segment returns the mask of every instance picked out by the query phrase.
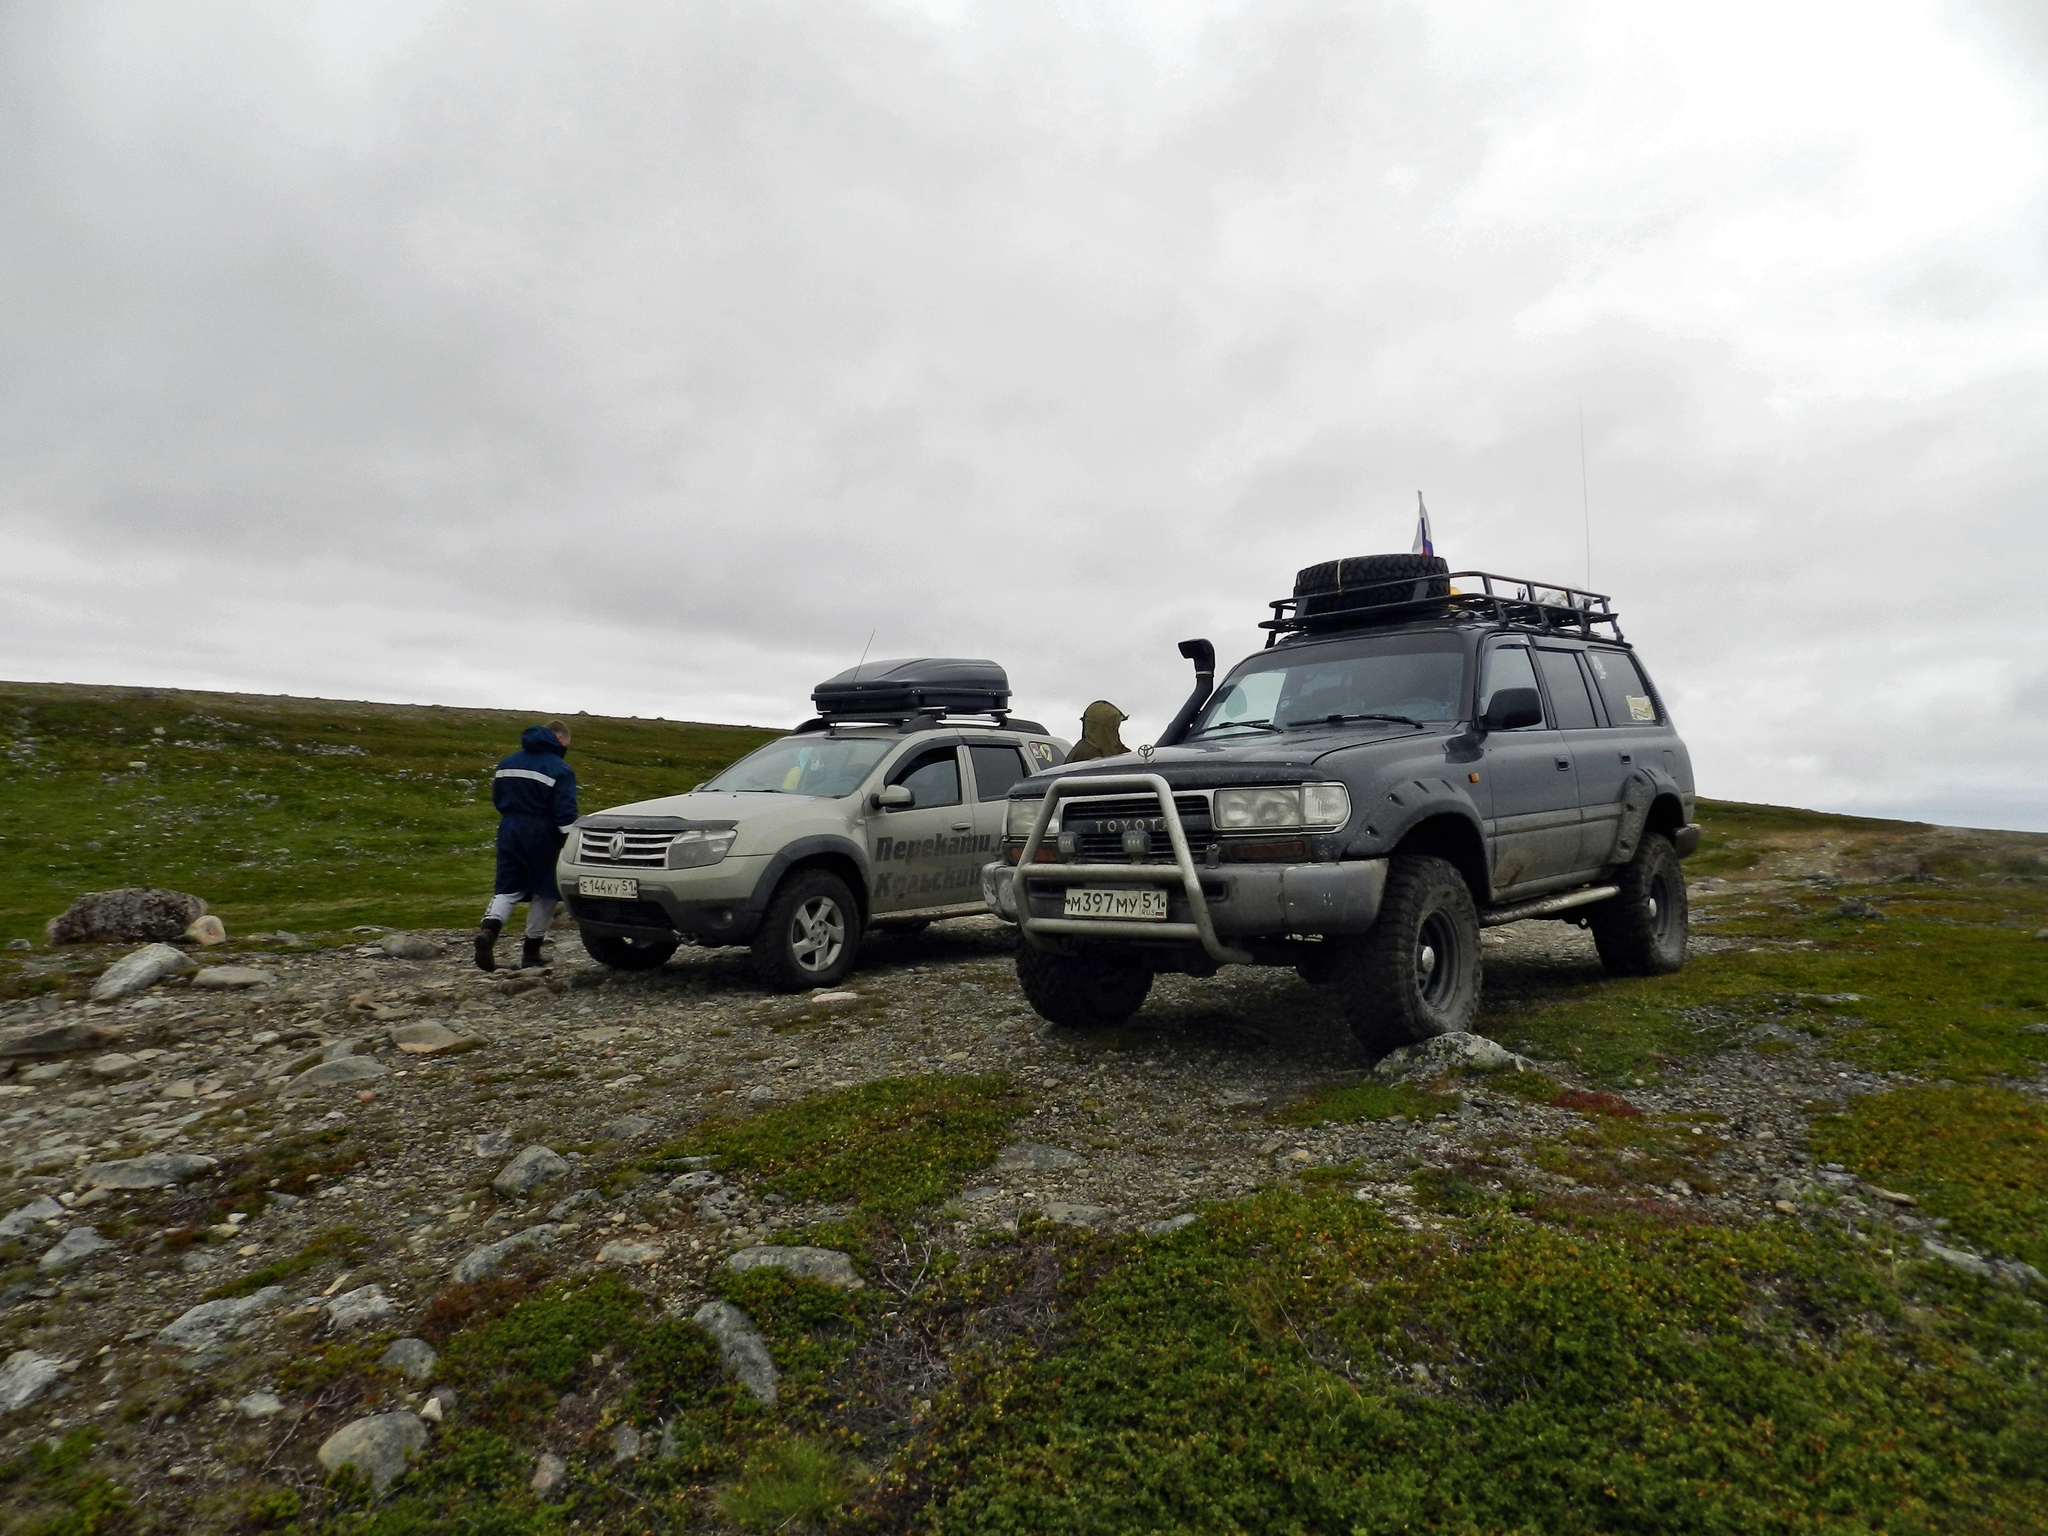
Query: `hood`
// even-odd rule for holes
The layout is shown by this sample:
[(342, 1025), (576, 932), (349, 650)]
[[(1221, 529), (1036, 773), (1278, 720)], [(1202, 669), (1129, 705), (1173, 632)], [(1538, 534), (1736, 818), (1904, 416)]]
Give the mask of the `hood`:
[(529, 753), (565, 756), (567, 749), (546, 726), (535, 725), (526, 728), (521, 737), (521, 749)]
[(1128, 717), (1113, 704), (1106, 700), (1096, 700), (1085, 709), (1082, 719), (1083, 728), (1082, 743), (1095, 749), (1103, 757), (1125, 754), (1130, 750), (1121, 740), (1118, 728)]
[(768, 792), (730, 792), (694, 791), (607, 808), (587, 815), (583, 821), (596, 824), (660, 821), (684, 827), (730, 828), (786, 816), (794, 817), (816, 812), (820, 806), (838, 806), (837, 801)]
[[(1312, 730), (1280, 736), (1238, 734), (1221, 741), (1207, 741), (1155, 749), (1149, 760), (1134, 752), (1057, 772), (1059, 777), (1105, 774), (1159, 772), (1172, 784), (1193, 788), (1229, 784), (1290, 781), (1309, 777), (1320, 760), (1336, 753), (1411, 752), (1422, 746), (1435, 751), (1456, 727), (1430, 726), (1421, 731), (1389, 724), (1383, 733), (1361, 738), (1355, 725), (1341, 732)], [(1047, 774), (1019, 782), (1011, 795), (1031, 798), (1042, 793)]]

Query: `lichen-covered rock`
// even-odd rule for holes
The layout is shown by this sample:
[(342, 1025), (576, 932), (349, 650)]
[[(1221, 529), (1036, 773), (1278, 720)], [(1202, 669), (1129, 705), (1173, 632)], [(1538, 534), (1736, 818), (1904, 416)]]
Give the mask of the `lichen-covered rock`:
[(1375, 1066), (1375, 1076), (1388, 1080), (1460, 1070), (1483, 1072), (1530, 1069), (1533, 1064), (1487, 1037), (1459, 1030), (1392, 1051)]
[(204, 899), (164, 888), (123, 888), (81, 895), (62, 914), (46, 923), (46, 937), (54, 944), (118, 941), (172, 941), (184, 937), (191, 925), (207, 913)]
[(840, 1251), (808, 1246), (756, 1246), (733, 1253), (725, 1262), (735, 1272), (743, 1273), (756, 1268), (776, 1268), (797, 1277), (811, 1279), (835, 1288), (852, 1289), (862, 1287), (848, 1255)]
[(756, 1399), (766, 1406), (776, 1406), (779, 1390), (779, 1374), (764, 1340), (744, 1311), (730, 1302), (717, 1301), (704, 1303), (692, 1317), (693, 1324), (708, 1333), (718, 1345), (724, 1365)]
[(349, 1467), (368, 1479), (375, 1493), (381, 1494), (405, 1470), (411, 1459), (425, 1450), (429, 1439), (428, 1429), (416, 1414), (404, 1411), (374, 1415), (355, 1420), (335, 1432), (318, 1448), (317, 1459), (330, 1473)]
[(509, 1197), (522, 1197), (539, 1185), (566, 1176), (571, 1170), (571, 1164), (547, 1146), (535, 1144), (522, 1149), (493, 1179), (492, 1186), (499, 1194)]

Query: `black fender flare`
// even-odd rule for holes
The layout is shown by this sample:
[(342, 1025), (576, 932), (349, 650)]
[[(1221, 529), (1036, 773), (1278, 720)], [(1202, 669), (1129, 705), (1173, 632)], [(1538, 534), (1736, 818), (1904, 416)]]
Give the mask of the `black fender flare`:
[(858, 886), (854, 893), (862, 908), (862, 920), (866, 918), (871, 880), (869, 855), (865, 847), (849, 838), (827, 834), (817, 834), (797, 839), (779, 849), (766, 866), (745, 906), (746, 911), (757, 917), (765, 911), (782, 879), (793, 866), (825, 854), (846, 858), (853, 863), (858, 873)]
[(1639, 768), (1632, 771), (1624, 781), (1621, 792), (1621, 808), (1617, 839), (1612, 856), (1612, 863), (1625, 864), (1632, 860), (1639, 847), (1653, 807), (1658, 797), (1659, 787), (1647, 770)]

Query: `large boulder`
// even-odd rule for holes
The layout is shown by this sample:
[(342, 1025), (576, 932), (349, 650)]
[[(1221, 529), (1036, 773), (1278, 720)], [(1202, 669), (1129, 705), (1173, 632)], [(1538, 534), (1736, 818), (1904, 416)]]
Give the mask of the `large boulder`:
[(402, 1411), (369, 1416), (349, 1423), (329, 1437), (318, 1449), (317, 1458), (326, 1471), (336, 1472), (347, 1466), (369, 1480), (375, 1493), (381, 1494), (406, 1468), (410, 1460), (426, 1449), (429, 1437), (425, 1424), (415, 1413)]
[(103, 1003), (118, 1000), (145, 990), (166, 976), (197, 970), (197, 964), (185, 952), (165, 943), (153, 943), (131, 953), (111, 965), (95, 982), (90, 995), (92, 1002)]
[(186, 936), (188, 929), (206, 913), (206, 902), (195, 896), (163, 888), (124, 888), (79, 896), (64, 913), (46, 923), (47, 940), (56, 944), (116, 941), (174, 941)]

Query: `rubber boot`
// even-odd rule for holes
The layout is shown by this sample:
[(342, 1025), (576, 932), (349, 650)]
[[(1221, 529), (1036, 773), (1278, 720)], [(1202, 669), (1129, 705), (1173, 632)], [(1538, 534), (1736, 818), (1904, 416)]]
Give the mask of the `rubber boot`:
[(545, 963), (542, 957), (543, 938), (526, 937), (523, 942), (520, 968), (544, 967)]
[(502, 928), (502, 920), (486, 919), (481, 924), (474, 940), (475, 961), (479, 969), (489, 972), (496, 969), (494, 948)]

